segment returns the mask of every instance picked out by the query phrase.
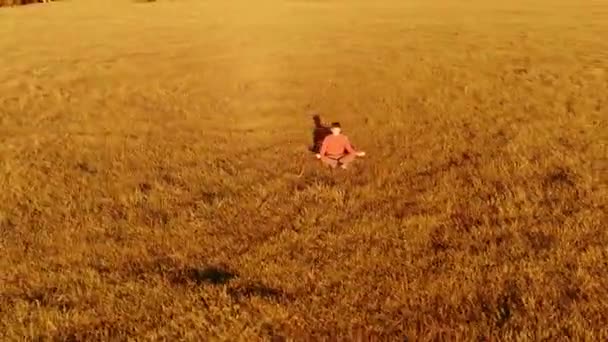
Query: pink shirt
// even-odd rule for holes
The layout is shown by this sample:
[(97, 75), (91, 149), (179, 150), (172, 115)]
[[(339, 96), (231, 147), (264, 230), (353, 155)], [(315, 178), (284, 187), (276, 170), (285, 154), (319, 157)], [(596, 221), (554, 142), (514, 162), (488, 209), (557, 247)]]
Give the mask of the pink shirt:
[(355, 153), (355, 151), (351, 145), (348, 138), (344, 135), (341, 134), (337, 135), (333, 135), (333, 134), (326, 137), (323, 142), (321, 148), (320, 152), (321, 156), (329, 155), (332, 156), (344, 155), (346, 150), (349, 153)]

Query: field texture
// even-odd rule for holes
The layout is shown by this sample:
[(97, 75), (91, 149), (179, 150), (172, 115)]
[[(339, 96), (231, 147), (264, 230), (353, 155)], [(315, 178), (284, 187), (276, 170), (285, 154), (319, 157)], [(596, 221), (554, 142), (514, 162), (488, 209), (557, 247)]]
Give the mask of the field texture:
[[(598, 341), (608, 339), (607, 127), (608, 97), (608, 1), (355, 0), (167, 1), (76, 0), (0, 9), (0, 340), (311, 340), (517, 340), (566, 339)], [(340, 121), (354, 145), (368, 153), (348, 171), (323, 169), (310, 151), (315, 112), (325, 121)]]

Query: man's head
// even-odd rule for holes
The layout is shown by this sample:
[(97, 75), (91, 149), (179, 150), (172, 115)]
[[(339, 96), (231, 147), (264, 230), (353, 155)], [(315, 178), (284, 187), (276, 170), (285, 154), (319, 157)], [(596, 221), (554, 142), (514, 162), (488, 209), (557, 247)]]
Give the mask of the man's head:
[(331, 125), (331, 131), (333, 135), (339, 135), (341, 132), (341, 126), (339, 122), (333, 122)]

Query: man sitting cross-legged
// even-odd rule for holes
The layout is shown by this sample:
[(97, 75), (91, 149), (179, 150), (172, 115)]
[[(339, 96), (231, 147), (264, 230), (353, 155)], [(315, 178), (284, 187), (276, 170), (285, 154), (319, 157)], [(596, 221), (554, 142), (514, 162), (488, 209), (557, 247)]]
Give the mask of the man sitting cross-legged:
[(355, 150), (350, 143), (348, 137), (347, 137), (341, 133), (341, 126), (337, 121), (331, 124), (331, 130), (332, 134), (326, 137), (323, 141), (319, 154), (315, 155), (326, 165), (335, 168), (339, 165), (345, 170), (351, 162), (357, 157), (365, 156), (365, 152)]

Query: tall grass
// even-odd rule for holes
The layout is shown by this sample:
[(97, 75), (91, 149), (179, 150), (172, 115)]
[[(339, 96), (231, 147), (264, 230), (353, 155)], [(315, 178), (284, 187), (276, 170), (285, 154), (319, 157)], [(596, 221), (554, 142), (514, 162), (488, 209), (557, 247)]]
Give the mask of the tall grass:
[[(128, 1), (73, 1), (39, 11), (17, 8), (0, 12), (0, 340), (245, 340), (448, 340), (576, 340), (605, 341), (608, 336), (608, 256), (606, 164), (608, 85), (606, 70), (608, 4), (578, 1), (362, 1), (208, 1), (160, 2), (143, 7)], [(323, 169), (308, 148), (312, 143), (314, 113), (318, 112), (323, 122), (340, 121), (351, 140), (369, 155), (344, 172)]]
[(35, 3), (40, 3), (53, 1), (55, 0), (46, 0), (48, 1), (42, 0), (0, 0), (0, 6), (13, 6), (30, 4)]

